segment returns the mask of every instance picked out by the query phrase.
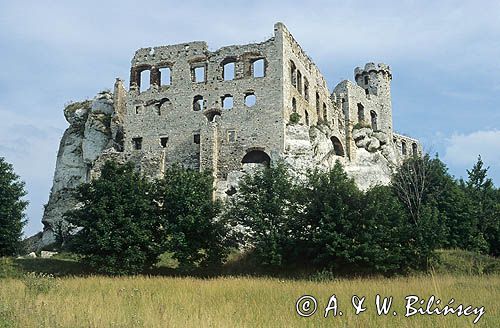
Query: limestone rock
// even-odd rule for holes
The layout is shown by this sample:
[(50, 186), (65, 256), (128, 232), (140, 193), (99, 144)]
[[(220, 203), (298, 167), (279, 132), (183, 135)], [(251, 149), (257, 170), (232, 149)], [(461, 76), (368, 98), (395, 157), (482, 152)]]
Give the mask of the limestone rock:
[(37, 245), (37, 250), (55, 242), (54, 232), (60, 224), (64, 225), (63, 214), (74, 208), (77, 203), (73, 196), (73, 192), (78, 185), (88, 180), (92, 163), (101, 155), (111, 139), (110, 122), (112, 111), (112, 96), (108, 91), (98, 94), (92, 102), (88, 101), (73, 103), (65, 107), (64, 114), (70, 125), (64, 133), (59, 146), (53, 182), (48, 202), (44, 210), (42, 221), (44, 228), (41, 239)]
[(91, 109), (92, 113), (96, 113), (110, 115), (114, 113), (113, 100), (113, 94), (109, 91), (106, 90), (101, 92), (96, 96), (92, 102), (92, 104)]
[(363, 127), (365, 128), (354, 129), (352, 135), (354, 140), (356, 141), (364, 138), (371, 137), (373, 133), (373, 130), (369, 128)]
[(75, 102), (68, 105), (64, 108), (64, 115), (66, 119), (70, 125), (76, 125), (80, 126), (84, 124), (87, 118), (88, 114), (90, 110), (90, 101), (85, 101), (81, 102)]
[(371, 139), (366, 137), (364, 137), (355, 141), (356, 145), (359, 148), (366, 148), (371, 141)]
[(374, 152), (378, 150), (380, 147), (380, 142), (377, 138), (373, 137), (371, 137), (369, 142), (367, 146), (367, 150), (370, 152)]
[(31, 258), (36, 258), (37, 257), (35, 253), (36, 252), (32, 252), (28, 254), (27, 253), (26, 257)]
[(46, 258), (50, 258), (59, 253), (57, 252), (45, 251), (41, 251), (41, 256), (39, 257), (46, 259)]
[(373, 133), (373, 136), (379, 140), (381, 145), (386, 144), (389, 142), (389, 138), (387, 134), (385, 132), (381, 131), (377, 131)]

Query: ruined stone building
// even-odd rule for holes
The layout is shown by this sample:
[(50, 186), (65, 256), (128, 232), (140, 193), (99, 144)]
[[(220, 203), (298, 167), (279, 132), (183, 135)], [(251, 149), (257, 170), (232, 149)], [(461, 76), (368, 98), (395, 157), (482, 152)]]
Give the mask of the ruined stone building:
[(43, 244), (50, 243), (65, 211), (76, 205), (70, 193), (80, 183), (93, 178), (106, 160), (133, 161), (141, 171), (150, 176), (160, 176), (168, 165), (179, 163), (188, 168), (212, 171), (216, 179), (216, 195), (223, 198), (237, 192), (238, 179), (248, 168), (258, 165), (267, 165), (282, 158), (294, 174), (301, 175), (309, 168), (330, 168), (338, 159), (361, 188), (365, 189), (377, 183), (388, 184), (393, 168), (405, 156), (420, 153), (421, 147), (417, 140), (394, 133), (392, 117), (391, 92), (392, 73), (388, 65), (370, 63), (354, 71), (354, 82), (346, 80), (338, 84), (331, 93), (322, 74), (281, 22), (274, 25), (274, 37), (260, 43), (224, 47), (212, 52), (204, 41), (139, 49), (132, 58), (128, 91), (120, 78), (115, 82), (114, 92), (104, 91), (97, 95), (94, 100), (70, 104), (64, 112), (70, 126), (65, 132), (60, 145), (51, 195), (43, 216), (44, 230)]

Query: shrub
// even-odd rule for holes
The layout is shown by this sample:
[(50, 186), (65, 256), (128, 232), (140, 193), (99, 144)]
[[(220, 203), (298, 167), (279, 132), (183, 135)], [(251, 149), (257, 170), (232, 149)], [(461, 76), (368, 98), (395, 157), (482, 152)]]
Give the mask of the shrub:
[(157, 261), (163, 249), (165, 234), (164, 228), (157, 216), (156, 204), (153, 198), (153, 184), (135, 171), (133, 165), (129, 163), (121, 166), (111, 162), (107, 162), (102, 169), (100, 178), (80, 186), (76, 194), (76, 199), (81, 203), (79, 208), (66, 214), (66, 218), (71, 225), (81, 228), (74, 237), (73, 243), (74, 251), (82, 256), (83, 262), (98, 272), (109, 274), (135, 274), (143, 271), (153, 266)]
[(281, 266), (291, 261), (292, 253), (299, 249), (295, 244), (297, 228), (297, 210), (300, 205), (296, 197), (296, 188), (286, 168), (283, 163), (277, 163), (276, 165), (259, 170), (243, 177), (240, 183), (239, 192), (231, 201), (226, 216), (233, 226), (243, 227), (244, 232), (239, 237), (254, 248), (253, 254), (260, 265), (274, 267)]
[(299, 123), (300, 119), (301, 119), (301, 115), (296, 112), (292, 112), (294, 113), (290, 114), (289, 120), (290, 124), (294, 125), (295, 124)]
[(196, 266), (216, 266), (221, 264), (228, 254), (232, 241), (229, 237), (229, 228), (224, 219), (218, 217), (221, 207), (220, 202), (213, 199), (213, 176), (207, 172), (198, 172), (184, 169), (178, 166), (174, 166), (165, 172), (165, 178), (156, 182), (156, 202), (161, 205), (158, 210), (161, 223), (165, 230), (166, 240), (165, 250), (172, 253), (172, 258), (177, 260), (181, 269), (190, 269)]

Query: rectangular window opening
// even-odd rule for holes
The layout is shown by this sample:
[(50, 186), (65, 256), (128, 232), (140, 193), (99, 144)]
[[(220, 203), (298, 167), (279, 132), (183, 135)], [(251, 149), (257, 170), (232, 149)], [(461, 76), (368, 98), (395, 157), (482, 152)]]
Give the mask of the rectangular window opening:
[(169, 138), (167, 137), (160, 137), (160, 144), (162, 148), (166, 148)]
[(161, 80), (160, 82), (162, 87), (163, 86), (171, 85), (171, 70), (169, 67), (159, 68)]
[(145, 70), (140, 73), (140, 92), (143, 92), (149, 89), (150, 87), (150, 70)]
[(200, 134), (194, 134), (193, 137), (193, 141), (194, 143), (199, 145), (200, 143)]
[(197, 83), (206, 81), (205, 71), (205, 67), (203, 66), (199, 66), (201, 67), (197, 67), (193, 68), (193, 76), (194, 80), (193, 81)]
[(142, 144), (143, 138), (141, 137), (135, 137), (137, 138), (132, 138), (133, 149), (134, 148), (136, 150), (141, 150), (142, 148)]

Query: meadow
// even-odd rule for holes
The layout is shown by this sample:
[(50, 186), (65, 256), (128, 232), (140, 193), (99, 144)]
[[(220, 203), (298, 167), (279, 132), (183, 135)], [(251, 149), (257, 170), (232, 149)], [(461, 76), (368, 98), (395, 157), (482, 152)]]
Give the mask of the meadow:
[[(0, 327), (334, 327), (471, 327), (476, 315), (465, 316), (419, 315), (405, 317), (405, 296), (416, 295), (427, 300), (432, 294), (447, 303), (453, 297), (456, 305), (461, 303), (475, 307), (484, 306), (485, 312), (476, 325), (480, 327), (500, 327), (500, 275), (453, 276), (428, 274), (408, 277), (339, 279), (324, 281), (316, 281), (255, 277), (222, 277), (212, 278), (140, 276), (115, 278), (98, 276), (56, 278), (50, 275), (31, 273), (18, 278), (0, 278)], [(304, 293), (317, 298), (318, 308), (315, 314), (309, 317), (300, 317), (296, 312), (296, 302)], [(389, 314), (378, 316), (375, 306), (375, 294), (394, 298)], [(355, 316), (351, 300), (353, 295), (366, 298), (364, 304), (365, 312)], [(324, 311), (330, 298), (334, 293), (337, 300), (337, 317), (330, 310), (328, 318), (324, 318)]]

